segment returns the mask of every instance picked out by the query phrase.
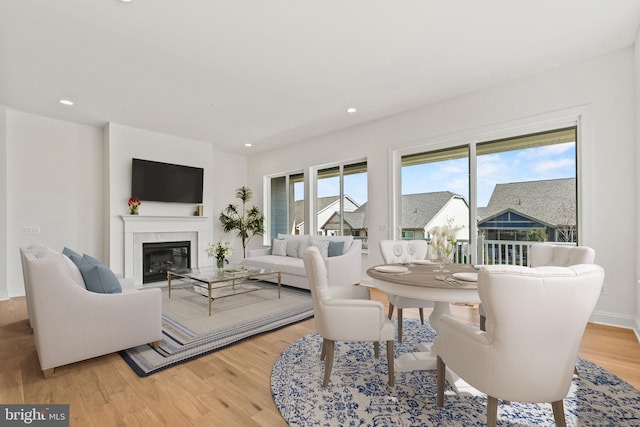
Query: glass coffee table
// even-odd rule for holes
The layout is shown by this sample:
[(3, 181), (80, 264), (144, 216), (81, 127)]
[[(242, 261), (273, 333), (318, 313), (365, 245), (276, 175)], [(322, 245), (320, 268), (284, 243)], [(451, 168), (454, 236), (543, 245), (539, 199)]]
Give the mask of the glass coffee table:
[(182, 284), (195, 286), (207, 291), (209, 315), (211, 317), (212, 307), (212, 302), (214, 299), (223, 298), (268, 288), (264, 282), (259, 282), (260, 277), (270, 276), (274, 279), (277, 275), (278, 295), (279, 299), (281, 295), (281, 272), (276, 270), (238, 265), (229, 265), (222, 269), (215, 267), (209, 267), (189, 269), (167, 272), (168, 284), (168, 297), (171, 298), (172, 280), (179, 280)]

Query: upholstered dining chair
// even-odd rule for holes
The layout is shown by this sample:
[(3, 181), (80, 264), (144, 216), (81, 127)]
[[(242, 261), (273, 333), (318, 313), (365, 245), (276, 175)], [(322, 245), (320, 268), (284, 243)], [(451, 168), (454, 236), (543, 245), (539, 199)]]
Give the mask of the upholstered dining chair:
[[(530, 246), (528, 252), (528, 262), (530, 267), (553, 266), (568, 266), (582, 264), (593, 264), (595, 257), (595, 250), (589, 247), (585, 246), (561, 245), (549, 243), (535, 243)], [(480, 325), (481, 330), (485, 330), (486, 316), (484, 308), (482, 304), (479, 305)]]
[(386, 341), (387, 345), (388, 381), (389, 386), (394, 387), (394, 358), (393, 354), (394, 332), (393, 323), (385, 317), (383, 303), (369, 299), (369, 291), (366, 287), (356, 286), (328, 286), (327, 271), (323, 259), (317, 247), (308, 247), (304, 252), (304, 263), (308, 278), (314, 306), (314, 315), (316, 330), (323, 339), (323, 343), (320, 358), (326, 362), (322, 387), (327, 387), (333, 363), (335, 341), (372, 341), (374, 345), (374, 355), (378, 359), (379, 351), (379, 341)]
[[(471, 386), (488, 395), (487, 410), (487, 426), (496, 426), (498, 399), (532, 403), (551, 402), (556, 425), (565, 426), (563, 399), (569, 390), (578, 354), (579, 345), (586, 325), (598, 299), (604, 280), (604, 270), (596, 264), (582, 264), (569, 267), (547, 266), (536, 268), (506, 265), (485, 266), (479, 270), (478, 293), (487, 313), (486, 332), (475, 329), (449, 315), (442, 315), (435, 344), (437, 355), (437, 405), (443, 407), (446, 366)], [(540, 310), (544, 310), (544, 316), (540, 316)]]
[[(414, 260), (424, 260), (427, 254), (428, 248), (428, 243), (424, 240), (402, 240), (398, 241), (390, 240), (382, 240), (379, 245), (383, 259), (386, 264), (390, 264), (399, 262), (404, 263), (408, 263)], [(424, 324), (424, 316), (423, 309), (434, 307), (433, 301), (413, 298), (409, 298), (387, 293), (387, 297), (389, 302), (388, 319), (392, 318), (394, 307), (397, 311), (397, 328), (398, 342), (402, 344), (403, 309), (414, 308), (418, 308), (421, 323)], [(394, 245), (399, 245), (403, 248), (400, 260), (394, 253)], [(409, 255), (408, 247), (415, 249), (413, 255)]]

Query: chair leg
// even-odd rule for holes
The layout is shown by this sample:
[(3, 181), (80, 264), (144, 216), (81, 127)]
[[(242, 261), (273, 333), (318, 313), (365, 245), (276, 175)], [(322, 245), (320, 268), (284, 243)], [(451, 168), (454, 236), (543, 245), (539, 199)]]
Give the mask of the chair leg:
[(480, 315), (480, 330), (482, 331), (486, 331), (486, 316)]
[(437, 358), (437, 407), (443, 407), (444, 403), (444, 396), (445, 380), (446, 366), (444, 362), (439, 355)]
[(374, 343), (374, 357), (377, 358), (379, 357), (379, 343), (380, 342), (376, 341)]
[(161, 342), (159, 339), (158, 341), (154, 341), (152, 344), (152, 346), (154, 349), (158, 349), (160, 347), (161, 343)]
[(326, 340), (326, 355), (324, 377), (322, 387), (326, 388), (328, 384), (331, 372), (333, 360), (334, 352), (334, 340)]
[(327, 339), (323, 339), (322, 347), (320, 357), (320, 361), (325, 360), (326, 352)]
[(387, 343), (387, 361), (388, 365), (389, 385), (390, 387), (394, 387), (395, 382), (394, 369), (394, 355), (393, 351), (394, 341), (390, 339)]
[(424, 325), (424, 312), (423, 308), (419, 308), (419, 313), (421, 324)]
[(497, 423), (497, 412), (498, 402), (497, 398), (491, 396), (487, 396), (487, 427), (495, 427)]
[(402, 335), (403, 315), (403, 311), (401, 308), (397, 308), (397, 312), (398, 332), (398, 342), (402, 344)]
[(552, 406), (554, 417), (555, 422), (557, 427), (566, 427), (566, 424), (564, 410), (563, 400), (559, 400), (559, 401), (552, 402)]
[(391, 303), (389, 303), (388, 314), (388, 319), (391, 319), (393, 314), (394, 305)]
[(53, 376), (54, 370), (56, 368), (51, 368), (43, 370), (43, 375), (45, 379), (47, 379)]

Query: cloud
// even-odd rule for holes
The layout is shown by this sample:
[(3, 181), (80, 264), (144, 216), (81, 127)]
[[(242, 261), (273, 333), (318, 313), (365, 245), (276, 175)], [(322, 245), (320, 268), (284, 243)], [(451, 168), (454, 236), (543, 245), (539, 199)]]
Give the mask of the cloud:
[(543, 174), (556, 170), (561, 169), (565, 169), (571, 167), (575, 167), (575, 160), (572, 158), (561, 158), (563, 159), (548, 160), (539, 162), (534, 165), (535, 172)]

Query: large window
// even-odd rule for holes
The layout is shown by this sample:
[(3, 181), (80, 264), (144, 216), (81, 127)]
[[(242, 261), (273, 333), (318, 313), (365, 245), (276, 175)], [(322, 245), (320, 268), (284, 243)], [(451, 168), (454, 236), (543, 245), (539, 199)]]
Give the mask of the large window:
[(315, 217), (316, 221), (316, 230), (309, 234), (332, 235), (351, 235), (363, 241), (363, 247), (366, 247), (367, 236), (368, 232), (366, 211), (367, 205), (367, 161), (341, 164), (317, 170), (316, 192), (317, 196)]
[(275, 238), (278, 233), (287, 234), (305, 234), (302, 229), (304, 220), (304, 177), (303, 173), (296, 173), (287, 175), (270, 178), (270, 198), (269, 223), (270, 239)]
[(458, 258), (481, 263), (504, 263), (526, 265), (529, 244), (534, 241), (548, 241), (576, 244), (578, 237), (576, 150), (576, 127), (560, 129), (438, 150), (406, 154), (401, 157), (401, 212), (400, 225), (403, 237), (429, 239), (429, 228), (447, 223), (465, 227), (458, 235)]

